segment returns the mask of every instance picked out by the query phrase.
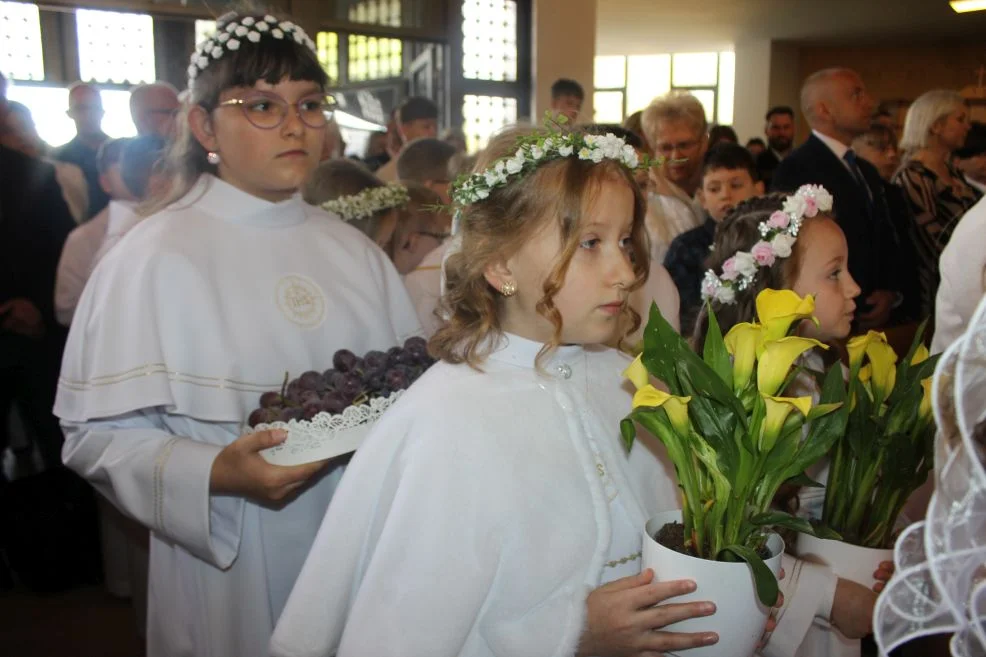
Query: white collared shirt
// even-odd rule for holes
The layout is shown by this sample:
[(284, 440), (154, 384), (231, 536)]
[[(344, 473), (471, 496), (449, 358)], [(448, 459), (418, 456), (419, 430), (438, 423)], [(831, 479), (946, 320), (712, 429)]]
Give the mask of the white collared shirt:
[(826, 145), (835, 155), (843, 165), (848, 170), (855, 175), (845, 158), (846, 153), (850, 150), (850, 147), (838, 140), (822, 133), (817, 130), (812, 130), (812, 133)]

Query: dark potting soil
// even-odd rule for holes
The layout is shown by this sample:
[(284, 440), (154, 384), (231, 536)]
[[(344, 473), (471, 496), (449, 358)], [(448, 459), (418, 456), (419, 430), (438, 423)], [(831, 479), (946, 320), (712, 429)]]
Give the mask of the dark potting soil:
[[(699, 558), (697, 554), (691, 546), (686, 547), (684, 526), (681, 522), (666, 523), (657, 533), (653, 538), (659, 543), (665, 547), (679, 553), (694, 557)], [(770, 559), (771, 555), (769, 550), (764, 544), (758, 551), (758, 555), (764, 560)]]

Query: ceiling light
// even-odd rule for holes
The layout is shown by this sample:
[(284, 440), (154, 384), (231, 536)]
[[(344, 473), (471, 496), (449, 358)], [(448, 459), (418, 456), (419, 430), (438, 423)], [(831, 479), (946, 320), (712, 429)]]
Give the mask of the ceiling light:
[(986, 10), (986, 0), (951, 0), (950, 4), (953, 10), (958, 13), (962, 13)]

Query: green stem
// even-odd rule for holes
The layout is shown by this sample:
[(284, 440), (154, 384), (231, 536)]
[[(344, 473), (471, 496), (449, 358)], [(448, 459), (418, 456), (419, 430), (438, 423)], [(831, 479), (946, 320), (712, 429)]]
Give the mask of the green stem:
[(823, 521), (827, 526), (833, 526), (835, 519), (837, 500), (840, 496), (836, 491), (842, 492), (843, 496), (847, 493), (841, 486), (841, 480), (845, 466), (843, 459), (845, 436), (839, 438), (833, 457), (830, 461), (829, 474), (826, 484), (826, 492), (824, 500)]
[(861, 478), (857, 492), (846, 523), (846, 531), (861, 536), (860, 526), (864, 515), (868, 508), (872, 506), (872, 494), (878, 478), (884, 455), (882, 450), (875, 462), (869, 467)]

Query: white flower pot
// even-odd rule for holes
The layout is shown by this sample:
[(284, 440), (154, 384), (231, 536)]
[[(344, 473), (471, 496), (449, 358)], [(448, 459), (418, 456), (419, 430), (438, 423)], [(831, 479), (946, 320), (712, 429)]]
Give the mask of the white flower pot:
[[(698, 587), (694, 593), (671, 599), (669, 603), (697, 601), (712, 601), (718, 608), (714, 616), (690, 619), (667, 626), (663, 630), (674, 632), (717, 632), (720, 642), (711, 646), (666, 653), (683, 657), (749, 657), (753, 655), (765, 629), (770, 609), (758, 601), (751, 571), (745, 562), (734, 563), (705, 560), (679, 553), (658, 543), (653, 537), (665, 524), (682, 521), (681, 510), (659, 513), (648, 521), (645, 528), (642, 550), (642, 569), (652, 568), (658, 581), (692, 579)], [(765, 562), (775, 576), (779, 574), (784, 543), (778, 534), (770, 534), (767, 544), (772, 556)]]
[(873, 576), (881, 561), (893, 561), (893, 549), (883, 549), (867, 548), (836, 540), (824, 539), (799, 532), (796, 547), (798, 556), (804, 560), (829, 566), (838, 577), (854, 581), (868, 588), (872, 588), (877, 581)]

